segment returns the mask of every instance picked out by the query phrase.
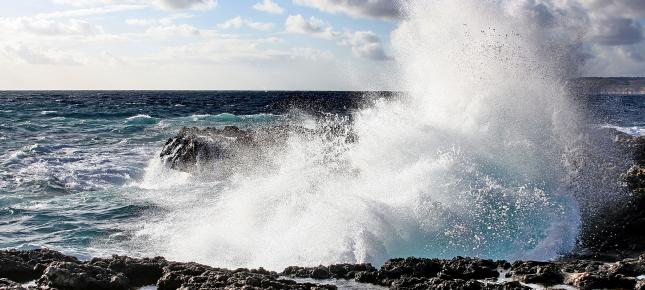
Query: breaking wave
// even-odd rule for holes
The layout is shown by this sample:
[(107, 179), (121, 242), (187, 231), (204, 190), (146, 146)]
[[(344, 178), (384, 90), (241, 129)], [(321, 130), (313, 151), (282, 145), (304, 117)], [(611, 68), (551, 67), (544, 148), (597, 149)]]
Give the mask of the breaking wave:
[[(191, 260), (224, 267), (261, 266), (276, 269), (289, 265), (372, 262), (378, 264), (391, 257), (404, 256), (449, 257), (460, 255), (510, 259), (551, 259), (574, 248), (580, 220), (574, 184), (578, 157), (578, 119), (575, 108), (568, 103), (564, 80), (576, 73), (578, 57), (575, 30), (561, 27), (562, 12), (515, 1), (438, 0), (434, 1), (411, 1), (402, 8), (406, 17), (392, 35), (394, 54), (398, 67), (395, 71), (405, 92), (396, 98), (380, 101), (355, 113), (351, 118), (312, 118), (292, 122), (297, 126), (317, 127), (323, 131), (332, 123), (343, 130), (315, 137), (292, 133), (283, 147), (269, 149), (270, 160), (256, 164), (256, 170), (237, 172), (225, 180), (212, 181), (166, 171), (157, 159), (152, 162), (135, 197), (157, 204), (162, 210), (135, 225), (130, 247), (164, 255), (170, 259)], [(356, 142), (346, 142), (348, 133), (355, 135)]]

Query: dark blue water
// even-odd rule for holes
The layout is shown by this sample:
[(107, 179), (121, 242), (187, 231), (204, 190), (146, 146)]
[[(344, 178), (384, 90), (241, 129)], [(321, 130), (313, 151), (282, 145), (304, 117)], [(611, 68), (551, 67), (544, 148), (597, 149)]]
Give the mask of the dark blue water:
[(119, 223), (135, 219), (148, 209), (147, 204), (132, 204), (121, 195), (121, 188), (141, 178), (149, 161), (156, 156), (164, 141), (185, 126), (220, 126), (227, 125), (248, 126), (260, 123), (279, 121), (287, 112), (297, 109), (313, 114), (329, 113), (344, 114), (362, 103), (362, 94), (342, 92), (138, 92), (0, 92), (0, 247), (49, 246), (84, 253), (95, 239), (121, 233)]
[[(0, 248), (15, 247), (27, 248), (45, 246), (80, 255), (94, 255), (118, 249), (120, 241), (132, 239), (132, 232), (125, 226), (164, 209), (132, 197), (139, 193), (136, 184), (141, 181), (151, 160), (155, 159), (165, 140), (185, 126), (192, 127), (235, 125), (244, 127), (273, 122), (280, 122), (295, 111), (303, 111), (310, 115), (347, 114), (377, 96), (365, 96), (361, 93), (328, 92), (105, 92), (0, 92)], [(594, 96), (581, 105), (589, 116), (589, 126), (611, 126), (633, 134), (643, 134), (645, 126), (645, 96)]]

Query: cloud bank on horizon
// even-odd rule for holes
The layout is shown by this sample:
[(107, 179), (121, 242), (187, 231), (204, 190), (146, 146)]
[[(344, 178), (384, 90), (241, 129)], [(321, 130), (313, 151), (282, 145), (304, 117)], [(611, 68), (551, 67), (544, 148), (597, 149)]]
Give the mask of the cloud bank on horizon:
[[(405, 17), (402, 7), (406, 0), (86, 0), (23, 0), (0, 2), (0, 64), (4, 68), (0, 76), (0, 89), (336, 89), (396, 89), (396, 82), (387, 75), (397, 63), (391, 51), (390, 34)], [(585, 57), (582, 74), (592, 76), (645, 76), (645, 43), (643, 29), (645, 22), (645, 0), (496, 0), (504, 2), (510, 13), (522, 13), (536, 25), (565, 25), (581, 31), (581, 49)], [(556, 15), (567, 15), (568, 23), (553, 23)]]

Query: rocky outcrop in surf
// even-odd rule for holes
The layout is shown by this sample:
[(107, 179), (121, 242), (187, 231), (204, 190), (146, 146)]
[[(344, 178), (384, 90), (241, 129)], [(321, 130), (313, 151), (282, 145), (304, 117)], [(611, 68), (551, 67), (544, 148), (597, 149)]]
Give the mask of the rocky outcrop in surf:
[(599, 209), (599, 213), (591, 220), (593, 226), (586, 229), (581, 235), (580, 241), (584, 254), (597, 257), (604, 255), (623, 257), (645, 251), (645, 205), (645, 136), (631, 136), (609, 128), (609, 134), (613, 139), (614, 145), (623, 150), (626, 157), (630, 161), (626, 163), (628, 167), (621, 169), (625, 172), (620, 176), (615, 177), (616, 182), (621, 183), (625, 193), (623, 198), (609, 203)]
[(347, 264), (306, 268), (300, 267), (288, 267), (282, 274), (291, 277), (305, 277), (315, 279), (353, 279), (360, 282), (389, 287), (391, 289), (531, 289), (543, 287), (568, 286), (580, 289), (641, 289), (644, 283), (638, 276), (645, 274), (645, 254), (638, 258), (626, 259), (615, 263), (593, 260), (564, 260), (552, 262), (521, 261), (513, 262), (457, 257), (449, 260), (416, 258), (394, 259), (387, 261), (379, 270), (361, 265), (356, 265), (359, 269)]
[(212, 267), (195, 263), (184, 263), (168, 261), (161, 257), (139, 259), (116, 255), (109, 258), (95, 258), (89, 261), (81, 261), (52, 250), (40, 249), (41, 250), (24, 251), (10, 250), (0, 251), (0, 289), (66, 289), (70, 290), (81, 289), (115, 290), (132, 289), (144, 286), (154, 285), (161, 290), (188, 289), (301, 289), (335, 289), (337, 287), (325, 284), (301, 283), (287, 279), (281, 279), (278, 273), (261, 269), (242, 269), (231, 270)]
[(333, 138), (343, 135), (345, 142), (355, 142), (355, 135), (347, 130), (343, 123), (336, 123), (311, 129), (299, 126), (281, 125), (243, 129), (236, 126), (225, 126), (221, 128), (207, 127), (202, 129), (198, 128), (183, 128), (173, 137), (168, 139), (160, 153), (160, 157), (167, 167), (176, 170), (187, 172), (202, 171), (222, 171), (239, 170), (245, 166), (252, 166), (260, 162), (266, 161), (273, 150), (279, 150), (285, 143), (289, 137), (295, 135), (307, 138)]
[(130, 289), (153, 285), (162, 290), (187, 289), (336, 289), (335, 280), (351, 280), (368, 285), (393, 289), (532, 289), (540, 287), (570, 286), (579, 289), (644, 289), (645, 281), (642, 277), (645, 273), (645, 255), (610, 263), (606, 261), (570, 258), (552, 262), (520, 261), (512, 263), (505, 261), (458, 257), (449, 260), (417, 258), (403, 258), (391, 259), (378, 269), (369, 264), (338, 264), (326, 266), (308, 267), (290, 266), (280, 273), (263, 269), (250, 269), (242, 268), (233, 270), (218, 268), (190, 262), (185, 263), (169, 261), (162, 257), (148, 258), (135, 258), (114, 255), (108, 258), (95, 258), (89, 261), (81, 261), (52, 250), (41, 249), (28, 251), (6, 250), (0, 252), (0, 289)]
[(177, 135), (167, 140), (161, 152), (160, 156), (167, 166), (173, 169), (184, 171), (190, 171), (200, 164), (206, 164), (211, 163), (216, 160), (223, 160), (245, 149), (250, 149), (257, 142), (249, 132), (242, 130), (234, 126), (227, 126), (222, 129), (212, 128), (198, 129), (200, 128), (182, 128)]

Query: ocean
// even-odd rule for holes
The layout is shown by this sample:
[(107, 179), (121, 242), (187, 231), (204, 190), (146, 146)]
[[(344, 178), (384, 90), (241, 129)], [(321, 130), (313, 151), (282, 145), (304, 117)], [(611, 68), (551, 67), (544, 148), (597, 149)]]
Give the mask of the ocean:
[[(48, 247), (84, 258), (120, 253), (137, 256), (161, 254), (180, 260), (194, 260), (220, 266), (282, 266), (289, 263), (312, 264), (338, 262), (377, 262), (396, 256), (416, 255), (448, 257), (459, 254), (511, 258), (535, 248), (547, 236), (546, 232), (556, 220), (572, 218), (566, 214), (574, 210), (561, 195), (550, 195), (549, 177), (518, 177), (499, 169), (482, 168), (476, 173), (446, 167), (477, 163), (494, 166), (477, 158), (501, 158), (500, 154), (492, 157), (459, 153), (472, 147), (450, 134), (459, 134), (457, 127), (427, 136), (459, 141), (448, 146), (423, 138), (430, 150), (416, 148), (421, 143), (408, 141), (389, 147), (390, 138), (414, 140), (413, 132), (374, 132), (380, 128), (366, 128), (365, 113), (398, 98), (396, 93), (321, 92), (190, 91), (0, 91), (0, 247), (25, 249)], [(320, 152), (347, 146), (329, 141), (296, 140), (277, 154), (281, 160), (252, 174), (240, 173), (225, 177), (199, 176), (164, 168), (158, 156), (165, 142), (183, 127), (224, 127), (257, 128), (295, 122), (302, 124), (326, 122), (342, 119), (363, 136), (364, 132), (383, 137), (381, 143), (370, 143), (361, 148), (346, 148), (334, 153), (337, 160), (291, 166), (305, 160), (314, 160)], [(595, 95), (579, 100), (586, 126), (592, 130), (608, 126), (632, 135), (645, 135), (645, 96)], [(466, 214), (445, 210), (446, 206), (462, 207), (444, 199), (464, 197), (463, 179), (469, 179), (466, 186), (478, 193), (478, 201), (471, 201)], [(380, 152), (375, 160), (362, 156), (382, 149), (402, 151)], [(408, 171), (401, 174), (386, 170), (371, 172), (366, 167)], [(490, 210), (501, 208), (507, 210), (504, 216), (491, 215)], [(459, 244), (465, 236), (482, 241)], [(389, 122), (405, 116), (386, 116), (380, 121)], [(527, 173), (510, 165), (503, 170)], [(408, 162), (412, 167), (401, 167), (395, 162)], [(510, 198), (517, 192), (525, 192), (521, 198)], [(532, 206), (531, 210), (516, 205), (522, 203)], [(535, 221), (547, 215), (546, 221)], [(348, 171), (361, 171), (350, 176)]]

